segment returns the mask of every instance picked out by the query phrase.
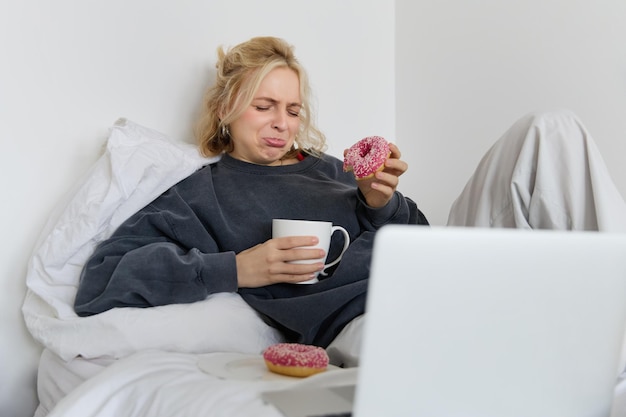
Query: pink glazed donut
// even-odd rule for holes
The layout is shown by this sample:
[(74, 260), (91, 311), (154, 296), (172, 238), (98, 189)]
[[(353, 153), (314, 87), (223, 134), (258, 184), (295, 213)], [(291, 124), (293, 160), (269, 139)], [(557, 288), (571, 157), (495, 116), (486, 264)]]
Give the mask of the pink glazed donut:
[(320, 347), (295, 343), (278, 343), (267, 348), (263, 353), (263, 357), (267, 367), (272, 372), (284, 375), (299, 377), (306, 377), (326, 370), (329, 362), (329, 358), (325, 350)]
[(370, 136), (361, 140), (349, 148), (344, 158), (343, 170), (347, 172), (352, 170), (357, 180), (360, 180), (372, 177), (377, 172), (384, 168), (384, 163), (390, 155), (390, 150), (388, 142), (382, 137), (378, 136)]

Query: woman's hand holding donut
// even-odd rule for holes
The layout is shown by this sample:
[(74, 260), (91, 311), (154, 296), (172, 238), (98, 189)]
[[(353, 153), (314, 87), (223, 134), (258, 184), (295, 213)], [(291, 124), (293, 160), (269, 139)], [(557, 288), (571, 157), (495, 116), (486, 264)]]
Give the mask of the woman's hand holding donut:
[(238, 286), (252, 288), (283, 282), (288, 283), (295, 283), (308, 280), (314, 277), (316, 273), (322, 270), (325, 265), (321, 262), (310, 264), (300, 264), (288, 263), (292, 261), (305, 260), (324, 258), (325, 254), (322, 249), (305, 247), (318, 244), (317, 238), (312, 236), (290, 236), (288, 237), (274, 238), (236, 254), (236, 263), (238, 279)]
[(384, 169), (378, 172), (371, 178), (363, 179), (356, 182), (367, 203), (371, 207), (377, 208), (385, 206), (391, 199), (399, 183), (399, 178), (408, 168), (408, 164), (400, 159), (401, 153), (398, 147), (394, 144), (390, 143), (389, 145), (391, 153), (384, 165)]

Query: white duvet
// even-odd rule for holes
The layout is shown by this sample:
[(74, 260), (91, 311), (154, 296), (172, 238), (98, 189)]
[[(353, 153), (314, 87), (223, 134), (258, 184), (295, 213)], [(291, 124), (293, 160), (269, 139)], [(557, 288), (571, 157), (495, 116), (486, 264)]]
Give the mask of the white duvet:
[(87, 358), (107, 356), (119, 358), (143, 349), (159, 349), (172, 351), (197, 353), (220, 351), (258, 352), (269, 343), (279, 340), (278, 333), (268, 326), (234, 293), (211, 296), (206, 301), (185, 305), (172, 305), (146, 309), (136, 308), (114, 309), (95, 316), (80, 318), (73, 311), (73, 303), (82, 267), (97, 243), (108, 237), (123, 221), (174, 184), (213, 160), (201, 157), (194, 145), (173, 141), (157, 132), (121, 118), (111, 130), (105, 154), (100, 158), (90, 173), (69, 195), (52, 216), (36, 248), (29, 265), (27, 280), (28, 292), (22, 309), (28, 329), (40, 343), (65, 360), (80, 356)]
[[(264, 323), (258, 315), (235, 293), (215, 294), (198, 303), (147, 308), (118, 308), (90, 317), (79, 318), (72, 309), (82, 267), (97, 244), (111, 234), (119, 224), (177, 182), (214, 160), (201, 157), (194, 145), (173, 141), (158, 132), (121, 118), (112, 128), (105, 152), (90, 172), (67, 196), (52, 215), (34, 250), (27, 272), (27, 293), (23, 306), (23, 313), (28, 329), (36, 340), (63, 362), (90, 360), (116, 362), (95, 378), (82, 385), (64, 401), (65, 406), (73, 398), (81, 398), (79, 403), (84, 404), (83, 393), (95, 393), (94, 387), (108, 375), (115, 374), (114, 383), (129, 383), (115, 387), (109, 380), (101, 389), (111, 389), (112, 404), (98, 408), (105, 411), (126, 395), (141, 392), (156, 399), (165, 388), (164, 383), (176, 373), (171, 364), (182, 365), (180, 372), (186, 373), (185, 369), (193, 369), (188, 378), (204, 378), (208, 384), (213, 383), (194, 366), (194, 354), (213, 352), (259, 353), (267, 346), (282, 340), (278, 332)], [(65, 395), (57, 387), (73, 385), (40, 377), (38, 391)], [(151, 393), (143, 390), (162, 377), (161, 384), (152, 385), (162, 391)], [(180, 392), (186, 402), (192, 397), (190, 388), (189, 393)], [(55, 410), (51, 415), (101, 415), (60, 413)], [(152, 360), (156, 361), (133, 375), (142, 365)], [(130, 387), (133, 380), (140, 383), (136, 392)], [(157, 415), (126, 412), (122, 415)], [(153, 379), (143, 380), (148, 373)], [(163, 397), (158, 401), (165, 407)], [(102, 393), (103, 402), (108, 394)]]
[[(260, 400), (260, 392), (299, 384), (328, 383), (328, 379), (355, 380), (355, 370), (342, 369), (303, 380), (226, 378), (202, 370), (197, 364), (204, 359), (227, 351), (258, 355), (268, 345), (281, 341), (280, 333), (268, 326), (236, 293), (215, 294), (200, 302), (141, 309), (129, 308), (114, 309), (91, 317), (80, 318), (74, 313), (73, 303), (82, 267), (95, 246), (113, 232), (119, 224), (177, 182), (214, 160), (201, 157), (193, 145), (172, 141), (160, 133), (121, 118), (112, 128), (105, 152), (88, 175), (72, 190), (52, 215), (36, 246), (28, 268), (26, 297), (22, 308), (28, 331), (45, 347), (37, 383), (41, 403), (36, 416), (68, 417), (231, 416), (279, 416), (278, 410)], [(350, 323), (327, 350), (336, 363), (357, 366), (362, 319)], [(626, 415), (626, 378), (618, 385), (613, 417)]]
[(81, 385), (59, 403), (49, 417), (104, 417), (117, 416), (136, 417), (173, 416), (278, 417), (282, 415), (273, 405), (265, 403), (259, 393), (303, 385), (355, 383), (356, 369), (334, 369), (306, 379), (283, 377), (262, 377), (251, 374), (249, 378), (237, 377), (230, 379), (226, 376), (218, 377), (202, 371), (198, 366), (198, 362), (213, 355), (219, 357), (219, 353), (200, 355), (154, 351), (143, 351), (121, 359)]

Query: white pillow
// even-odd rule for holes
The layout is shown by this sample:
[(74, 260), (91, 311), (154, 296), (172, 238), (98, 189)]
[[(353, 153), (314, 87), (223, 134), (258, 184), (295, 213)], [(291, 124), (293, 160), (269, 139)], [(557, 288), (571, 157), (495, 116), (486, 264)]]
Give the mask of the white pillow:
[(203, 158), (194, 145), (174, 141), (156, 131), (121, 118), (112, 127), (105, 152), (86, 177), (69, 195), (52, 216), (40, 238), (28, 267), (27, 280), (28, 292), (22, 308), (28, 329), (39, 342), (65, 359), (81, 355), (88, 358), (102, 356), (122, 357), (137, 350), (151, 348), (190, 352), (225, 351), (258, 352), (271, 343), (278, 341), (278, 333), (264, 323), (252, 309), (235, 293), (219, 294), (198, 303), (147, 308), (118, 308), (91, 317), (79, 318), (73, 310), (73, 303), (82, 267), (98, 243), (108, 237), (126, 219), (169, 188), (201, 167), (219, 158)]

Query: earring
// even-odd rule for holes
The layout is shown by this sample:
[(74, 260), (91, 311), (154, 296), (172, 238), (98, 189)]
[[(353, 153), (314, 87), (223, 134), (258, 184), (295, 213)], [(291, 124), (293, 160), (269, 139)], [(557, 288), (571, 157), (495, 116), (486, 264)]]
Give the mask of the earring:
[(230, 135), (229, 129), (227, 125), (222, 125), (221, 128), (221, 133), (223, 137), (229, 137)]

